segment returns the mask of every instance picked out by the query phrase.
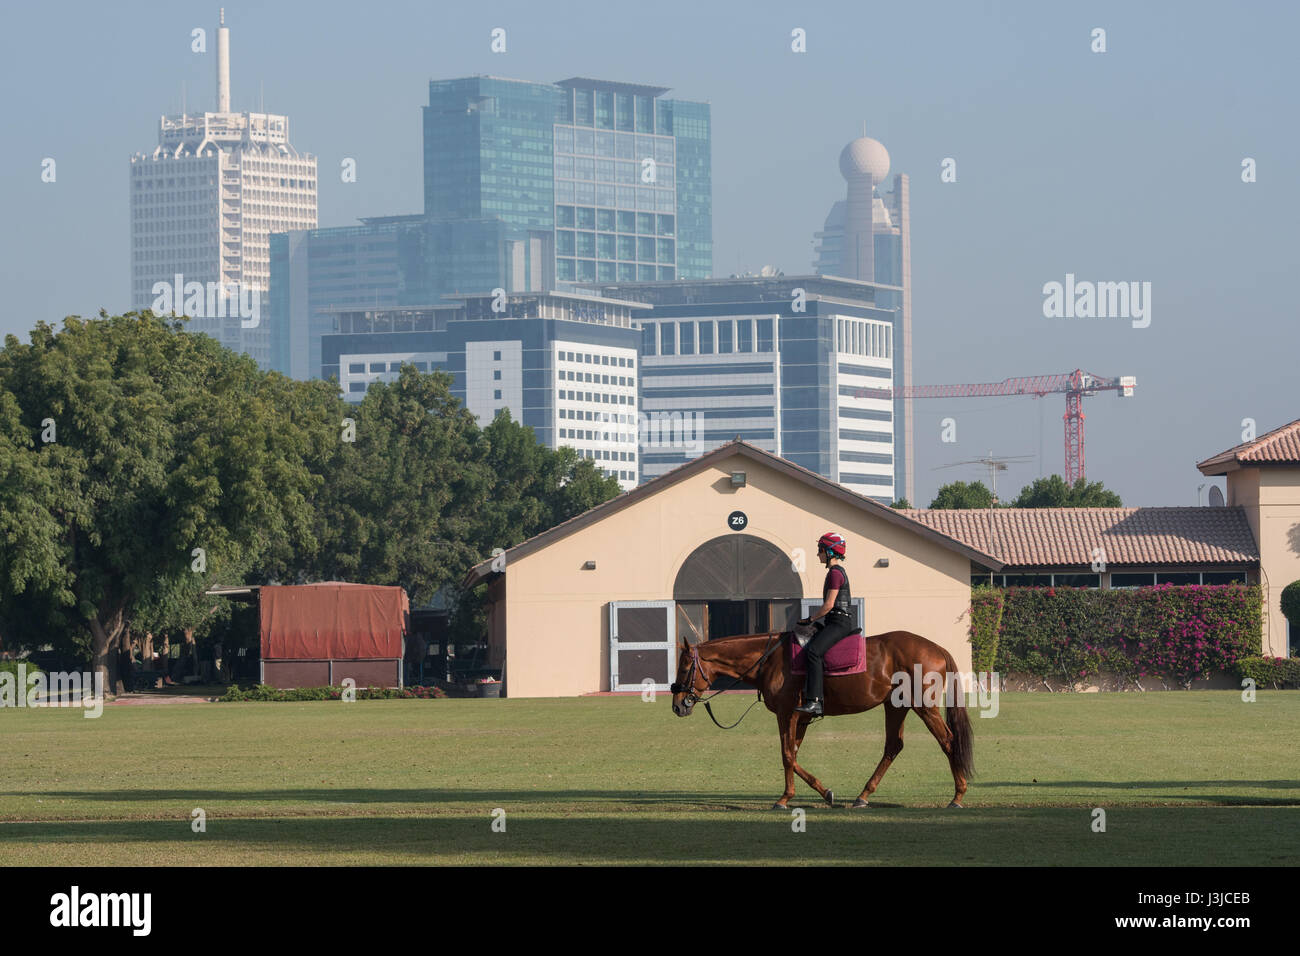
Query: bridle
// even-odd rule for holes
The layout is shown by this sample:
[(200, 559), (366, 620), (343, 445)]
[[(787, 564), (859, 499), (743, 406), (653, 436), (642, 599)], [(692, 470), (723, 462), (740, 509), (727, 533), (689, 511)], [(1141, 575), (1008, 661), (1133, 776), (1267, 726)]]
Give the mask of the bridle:
[[(687, 706), (693, 707), (701, 698), (695, 691), (695, 677), (698, 672), (701, 676), (705, 676), (705, 684), (707, 688), (713, 681), (704, 674), (703, 666), (698, 653), (697, 645), (690, 643), (691, 662), (685, 685), (689, 689), (685, 690), (685, 696), (684, 700)], [(670, 692), (675, 694), (683, 691), (683, 684), (674, 681), (670, 686)]]
[(756, 662), (739, 675), (733, 678), (733, 684), (729, 687), (719, 689), (707, 697), (702, 697), (696, 690), (696, 674), (704, 678), (706, 690), (714, 681), (705, 671), (696, 644), (690, 644), (691, 662), (685, 685), (674, 681), (670, 686), (670, 691), (674, 694), (685, 692), (684, 702), (691, 708), (698, 702), (704, 702), (706, 711), (719, 729), (730, 729), (738, 725), (744, 718), (752, 707), (761, 700), (761, 690), (757, 690), (756, 699), (734, 724), (723, 726), (712, 713), (710, 701), (719, 694), (733, 688), (758, 667), (781, 645), (782, 634), (777, 632), (772, 635), (763, 653)]

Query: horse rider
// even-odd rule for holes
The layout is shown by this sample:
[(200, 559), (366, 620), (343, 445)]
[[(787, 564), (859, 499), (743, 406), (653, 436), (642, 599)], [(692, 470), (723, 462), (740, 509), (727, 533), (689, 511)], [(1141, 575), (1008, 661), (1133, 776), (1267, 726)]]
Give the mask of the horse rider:
[(828, 532), (818, 540), (818, 559), (828, 568), (823, 589), (823, 605), (815, 614), (799, 621), (800, 626), (815, 623), (817, 631), (805, 647), (806, 683), (802, 704), (795, 708), (796, 712), (819, 716), (823, 714), (823, 690), (824, 656), (834, 644), (858, 629), (854, 623), (852, 599), (848, 577), (843, 565), (846, 548), (846, 540), (838, 533)]

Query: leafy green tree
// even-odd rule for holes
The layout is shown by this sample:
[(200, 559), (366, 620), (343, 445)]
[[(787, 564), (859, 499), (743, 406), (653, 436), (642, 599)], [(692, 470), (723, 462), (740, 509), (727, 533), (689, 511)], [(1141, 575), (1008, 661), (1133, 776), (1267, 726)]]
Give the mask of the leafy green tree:
[(957, 481), (941, 486), (935, 498), (930, 505), (930, 509), (973, 509), (990, 508), (994, 505), (992, 492), (979, 480), (971, 483)]
[(481, 556), (486, 557), (495, 548), (508, 548), (620, 494), (621, 489), (616, 478), (602, 474), (594, 461), (579, 457), (575, 450), (566, 446), (551, 449), (538, 442), (533, 429), (514, 421), (508, 410), (502, 410), (482, 433), (488, 445), (487, 462), (492, 474), (492, 490), (479, 515), (478, 539)]
[(1071, 508), (1096, 507), (1122, 507), (1122, 502), (1119, 495), (1105, 489), (1101, 482), (1088, 482), (1081, 477), (1071, 486), (1060, 476), (1055, 474), (1049, 477), (1036, 479), (1033, 483), (1022, 489), (1012, 506), (1022, 508), (1066, 507)]
[(298, 382), (258, 370), (251, 360), (148, 312), (36, 326), (27, 345), (9, 336), (0, 355), (0, 624), (4, 645), (46, 643), (89, 656), (114, 687), (118, 644), (128, 632), (220, 632), (228, 645), (234, 625), (227, 602), (205, 595), (211, 585), (334, 579), (403, 586), (417, 606), (442, 588), (453, 594), (467, 569), (499, 547), (508, 548), (619, 493), (619, 483), (569, 448), (548, 449), (506, 413), (482, 430), (450, 392), (450, 376), (404, 368), (397, 382), (372, 385), (360, 406), (345, 405), (331, 382)]
[(913, 508), (906, 497), (902, 497), (893, 502), (890, 507), (899, 510), (907, 510)]
[(403, 586), (415, 605), (426, 603), (439, 588), (456, 583), (479, 558), (474, 539), (479, 514), (491, 497), (493, 481), (487, 461), (489, 449), (471, 413), (450, 394), (451, 377), (445, 373), (421, 374), (408, 364), (395, 382), (371, 384), (363, 401), (347, 413), (355, 422), (354, 441), (340, 441), (341, 450), (330, 462), (323, 489), (316, 500), (318, 549), (303, 564), (311, 579)]
[[(489, 557), (496, 548), (507, 549), (618, 495), (622, 490), (616, 478), (602, 474), (594, 461), (580, 457), (575, 450), (564, 445), (553, 450), (539, 443), (532, 428), (514, 421), (508, 410), (502, 410), (482, 432), (489, 447), (487, 459), (493, 478), (492, 492), (480, 510), (476, 538), (479, 561)], [(486, 585), (453, 594), (450, 632), (456, 643), (480, 640), (486, 628)]]
[[(201, 587), (191, 575), (210, 580), (210, 568), (244, 565), (285, 539), (311, 540), (311, 498), (320, 487), (319, 455), (331, 449), (340, 404), (328, 383), (300, 383), (260, 372), (250, 358), (227, 351), (209, 337), (184, 333), (184, 322), (161, 319), (147, 312), (87, 320), (69, 316), (60, 332), (44, 321), (32, 331), (30, 345), (8, 335), (0, 357), (0, 469), (15, 480), (5, 493), (3, 522), (18, 526), (7, 531), (6, 557), (0, 560), (0, 615), (7, 619), (60, 616), (88, 632), (91, 661), (111, 688), (115, 682), (117, 642), (132, 613), (162, 591)], [(16, 500), (25, 507), (15, 518), (8, 507)], [(306, 406), (315, 412), (308, 418), (294, 418)]]

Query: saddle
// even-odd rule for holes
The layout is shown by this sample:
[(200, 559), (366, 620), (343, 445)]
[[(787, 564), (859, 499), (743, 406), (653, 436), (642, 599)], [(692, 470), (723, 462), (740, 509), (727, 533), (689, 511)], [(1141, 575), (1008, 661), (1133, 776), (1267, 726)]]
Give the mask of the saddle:
[[(829, 649), (824, 658), (824, 676), (835, 676), (861, 673), (866, 671), (865, 636), (859, 628), (838, 641)], [(814, 626), (796, 626), (790, 634), (790, 643), (792, 675), (806, 675), (805, 646), (816, 630)]]

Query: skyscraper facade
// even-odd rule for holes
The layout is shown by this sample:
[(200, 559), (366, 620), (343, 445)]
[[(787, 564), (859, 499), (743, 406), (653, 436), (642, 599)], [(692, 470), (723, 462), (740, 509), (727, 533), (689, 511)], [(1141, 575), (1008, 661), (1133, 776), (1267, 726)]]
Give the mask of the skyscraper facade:
[(557, 284), (707, 278), (712, 271), (710, 108), (708, 104), (667, 99), (666, 88), (577, 77), (547, 84), (482, 76), (430, 82), (429, 105), (424, 108), (425, 212), (431, 219), (497, 217), (518, 228), (554, 232), (554, 280)]
[(890, 504), (895, 497), (893, 412), (889, 395), (893, 380), (895, 310), (877, 305), (897, 288), (845, 279), (810, 275), (758, 277), (600, 286), (602, 295), (654, 306), (635, 318), (641, 332), (640, 409), (652, 423), (679, 419), (682, 441), (662, 439), (665, 426), (641, 449), (642, 481), (657, 476), (737, 436), (868, 496)]
[(539, 441), (550, 447), (569, 446), (630, 489), (638, 481), (638, 334), (631, 317), (648, 311), (645, 305), (601, 297), (554, 292), (462, 296), (453, 304), (407, 309), (346, 309), (333, 312), (335, 331), (322, 337), (323, 377), (337, 377), (345, 399), (358, 403), (372, 383), (394, 380), (405, 363), (422, 372), (444, 371), (452, 375), (452, 392), (484, 426), (504, 409), (533, 430)]
[(553, 285), (548, 280), (552, 246), (549, 233), (521, 229), (500, 219), (430, 219), (422, 215), (365, 218), (360, 225), (298, 231), (271, 236), (270, 316), (272, 368), (294, 378), (329, 377), (322, 370), (321, 336), (334, 331), (334, 315), (341, 309), (387, 309), (438, 304), (444, 297), (500, 289), (509, 292), (540, 291)]
[(264, 368), (271, 363), (269, 304), (271, 233), (314, 228), (317, 221), (317, 166), (315, 157), (295, 151), (289, 140), (288, 118), (280, 114), (230, 111), (229, 35), (223, 12), (216, 37), (217, 102), (215, 112), (162, 116), (157, 144), (150, 152), (137, 154), (130, 159), (131, 259), (131, 302), (134, 310), (157, 308), (191, 316), (190, 330), (208, 333), (227, 347), (250, 354)]
[[(840, 154), (839, 169), (846, 182), (846, 198), (833, 204), (822, 230), (815, 234), (816, 241), (814, 269), (817, 274), (850, 278), (880, 284), (875, 305), (895, 312), (891, 357), (893, 380), (900, 388), (912, 385), (912, 365), (909, 178), (903, 174), (895, 175), (891, 192), (882, 192), (890, 170), (890, 157), (884, 146), (876, 140), (863, 136), (848, 143)], [(893, 403), (893, 431), (897, 448), (894, 470), (896, 492), (912, 501), (915, 493), (913, 416), (911, 399), (894, 398)]]

